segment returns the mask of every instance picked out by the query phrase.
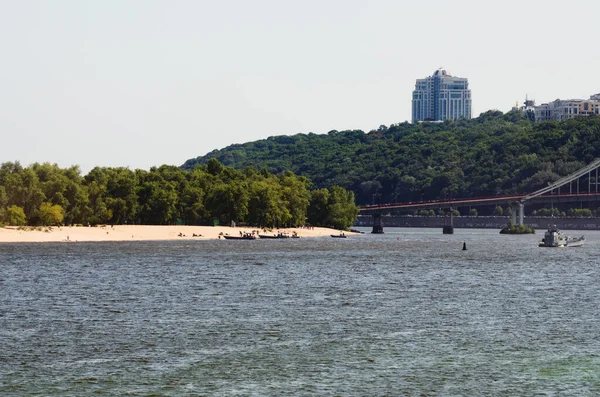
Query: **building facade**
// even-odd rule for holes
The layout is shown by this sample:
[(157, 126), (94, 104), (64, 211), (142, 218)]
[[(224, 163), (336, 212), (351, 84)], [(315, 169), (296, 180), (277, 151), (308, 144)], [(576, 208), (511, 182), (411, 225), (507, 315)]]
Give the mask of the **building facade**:
[(552, 121), (561, 121), (576, 117), (595, 115), (600, 115), (600, 93), (592, 96), (588, 100), (580, 99), (574, 99), (564, 100), (558, 99), (554, 101), (537, 106), (534, 107), (535, 118), (535, 122)]
[(434, 72), (432, 76), (427, 77), (423, 79), (417, 79), (413, 93), (412, 100), (412, 122), (427, 121), (442, 121), (448, 119), (471, 118), (471, 91), (468, 87), (468, 79), (450, 76), (445, 69), (440, 68)]

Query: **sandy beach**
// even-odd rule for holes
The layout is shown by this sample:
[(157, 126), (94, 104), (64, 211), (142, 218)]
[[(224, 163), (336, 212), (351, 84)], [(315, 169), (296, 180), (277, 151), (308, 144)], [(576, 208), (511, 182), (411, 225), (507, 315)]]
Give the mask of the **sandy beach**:
[[(25, 228), (11, 227), (0, 228), (0, 243), (5, 242), (65, 242), (132, 241), (185, 240), (201, 240), (218, 239), (225, 234), (234, 235), (259, 230), (261, 234), (275, 234), (279, 231), (291, 234), (295, 232), (300, 237), (313, 237), (328, 236), (332, 234), (340, 234), (339, 230), (324, 228), (299, 228), (277, 229), (264, 231), (257, 228), (248, 227), (204, 226), (165, 226), (143, 225), (118, 225), (114, 226), (106, 225), (97, 227), (75, 226)], [(345, 232), (349, 235), (353, 233)]]

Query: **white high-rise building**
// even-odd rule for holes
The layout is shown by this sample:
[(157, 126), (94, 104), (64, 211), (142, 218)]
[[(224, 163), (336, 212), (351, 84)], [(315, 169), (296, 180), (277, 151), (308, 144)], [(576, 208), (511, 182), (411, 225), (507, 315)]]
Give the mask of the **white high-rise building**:
[(471, 91), (468, 87), (468, 79), (449, 75), (445, 69), (441, 68), (434, 72), (432, 76), (427, 77), (423, 79), (417, 79), (413, 93), (412, 102), (412, 123), (420, 121), (442, 121), (448, 119), (471, 118)]

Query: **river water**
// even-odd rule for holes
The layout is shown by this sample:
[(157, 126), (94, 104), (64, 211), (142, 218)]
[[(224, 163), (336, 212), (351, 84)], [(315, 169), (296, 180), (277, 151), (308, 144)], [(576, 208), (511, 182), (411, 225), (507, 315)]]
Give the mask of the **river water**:
[(496, 230), (456, 229), (454, 235), (443, 235), (440, 229), (386, 229), (384, 235), (365, 234), (344, 239), (323, 238), (287, 240), (21, 244), (0, 244), (0, 396), (532, 396), (600, 396), (600, 274), (600, 232), (586, 232), (586, 247), (558, 249), (536, 247), (543, 235), (503, 236)]

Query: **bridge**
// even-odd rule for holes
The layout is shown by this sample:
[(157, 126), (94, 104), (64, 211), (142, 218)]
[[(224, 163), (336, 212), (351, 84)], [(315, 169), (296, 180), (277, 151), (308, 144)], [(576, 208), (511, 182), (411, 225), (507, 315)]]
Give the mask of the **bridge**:
[[(596, 200), (600, 199), (598, 176), (600, 167), (600, 158), (569, 175), (552, 182), (548, 182), (548, 186), (531, 193), (485, 197), (475, 197), (452, 199), (421, 201), (401, 203), (393, 203), (363, 206), (359, 208), (360, 213), (373, 213), (373, 226), (372, 233), (383, 233), (383, 228), (381, 224), (381, 217), (383, 212), (394, 210), (439, 209), (447, 209), (451, 210), (457, 207), (508, 204), (512, 209), (512, 220), (514, 225), (523, 225), (524, 207), (526, 202), (551, 203), (579, 202)], [(587, 189), (580, 184), (581, 179), (587, 177)], [(561, 193), (560, 189), (568, 185), (568, 193)], [(451, 212), (449, 229), (452, 229), (452, 212)]]

